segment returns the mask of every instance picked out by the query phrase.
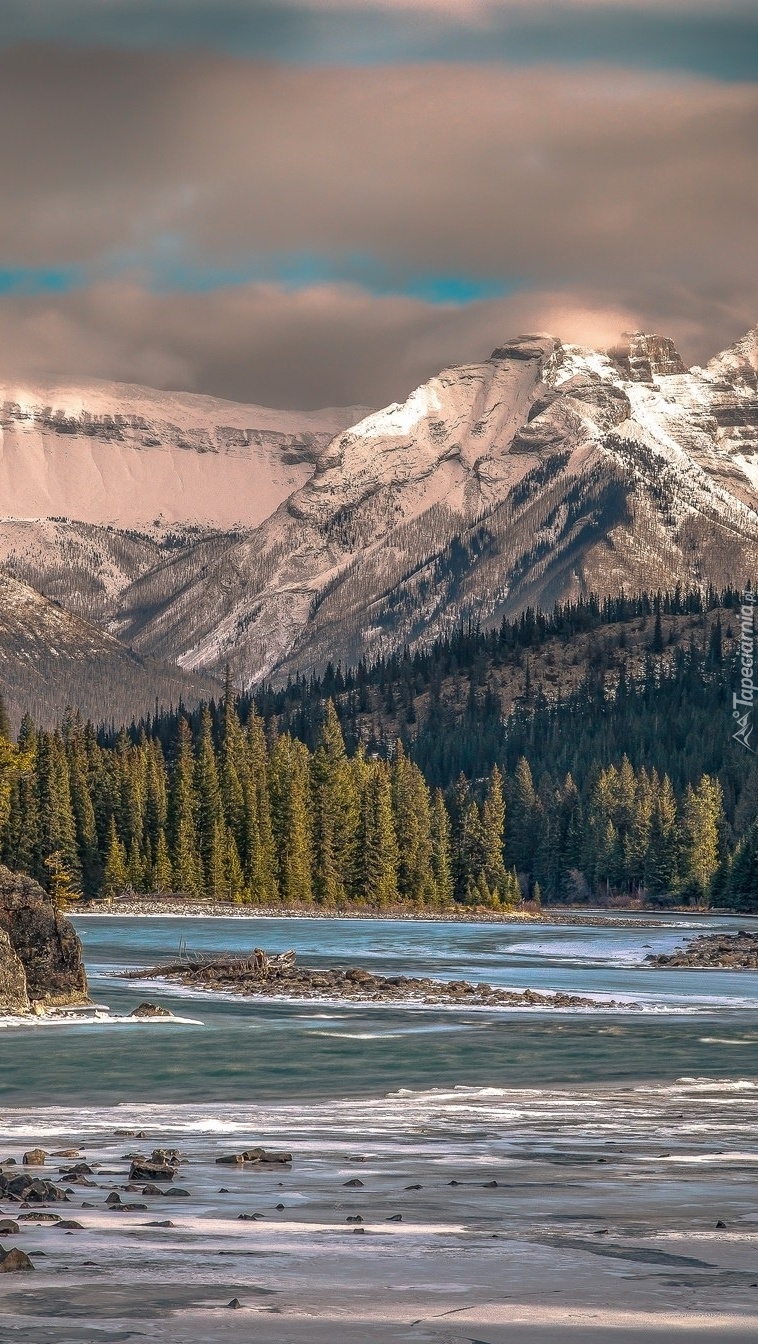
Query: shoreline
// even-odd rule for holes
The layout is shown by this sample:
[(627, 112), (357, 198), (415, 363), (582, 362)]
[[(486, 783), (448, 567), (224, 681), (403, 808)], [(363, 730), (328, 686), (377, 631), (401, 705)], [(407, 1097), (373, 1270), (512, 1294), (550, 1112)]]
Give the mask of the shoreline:
[(747, 921), (758, 921), (758, 915), (724, 909), (696, 910), (687, 907), (666, 909), (656, 912), (626, 907), (614, 911), (599, 907), (548, 907), (538, 911), (518, 909), (489, 910), (478, 907), (459, 909), (421, 910), (394, 908), (383, 910), (353, 910), (306, 907), (253, 906), (222, 902), (137, 899), (118, 900), (104, 909), (94, 902), (69, 907), (68, 913), (73, 917), (126, 918), (249, 919), (362, 921), (388, 921), (430, 923), (470, 924), (583, 925), (591, 927), (657, 928), (665, 918), (700, 920), (704, 919), (737, 918)]

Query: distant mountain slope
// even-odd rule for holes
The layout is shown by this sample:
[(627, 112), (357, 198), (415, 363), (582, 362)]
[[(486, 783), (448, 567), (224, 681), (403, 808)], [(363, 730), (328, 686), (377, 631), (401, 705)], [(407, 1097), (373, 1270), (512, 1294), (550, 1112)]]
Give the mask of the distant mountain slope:
[(191, 523), (213, 528), (256, 527), (309, 478), (319, 455), (334, 435), (365, 415), (365, 407), (301, 413), (278, 411), (186, 393), (168, 393), (136, 386), (104, 382), (34, 386), (0, 382), (0, 511), (4, 517), (28, 519), (63, 517), (86, 523), (135, 529)]
[(96, 722), (125, 722), (153, 711), (156, 700), (166, 708), (182, 701), (190, 705), (219, 692), (219, 684), (206, 676), (189, 677), (175, 668), (135, 654), (112, 637), (50, 601), (28, 586), (0, 572), (0, 688), (10, 716), (16, 726), (28, 710), (39, 724), (58, 723), (67, 707), (79, 708), (84, 716)]
[(558, 598), (694, 584), (739, 585), (758, 571), (758, 399), (754, 383), (758, 328), (706, 368), (687, 371), (669, 339), (637, 333), (608, 353), (565, 346), (551, 336), (524, 336), (507, 343), (481, 364), (448, 369), (399, 404), (377, 412), (334, 438), (312, 477), (259, 528), (244, 537), (189, 549), (142, 577), (122, 596), (114, 627), (127, 642), (190, 668), (220, 669), (228, 660), (241, 683), (322, 667), (329, 659), (347, 662), (427, 641), (471, 614), (486, 623), (531, 604), (550, 605)]

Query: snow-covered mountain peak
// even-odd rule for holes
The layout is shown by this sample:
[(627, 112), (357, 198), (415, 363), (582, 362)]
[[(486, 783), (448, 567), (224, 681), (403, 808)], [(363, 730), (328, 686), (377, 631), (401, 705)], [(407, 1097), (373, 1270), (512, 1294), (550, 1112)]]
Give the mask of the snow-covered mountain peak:
[(620, 342), (606, 352), (622, 376), (630, 382), (651, 382), (659, 378), (679, 375), (686, 372), (686, 367), (673, 341), (658, 334), (639, 332), (624, 333)]
[(735, 385), (745, 387), (754, 391), (758, 390), (758, 325), (756, 325), (739, 340), (711, 360), (704, 371), (706, 377), (714, 381), (725, 381)]

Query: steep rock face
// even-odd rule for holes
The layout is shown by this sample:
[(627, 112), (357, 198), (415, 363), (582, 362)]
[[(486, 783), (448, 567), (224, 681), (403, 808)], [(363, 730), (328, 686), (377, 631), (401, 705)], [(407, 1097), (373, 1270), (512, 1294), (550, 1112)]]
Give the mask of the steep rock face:
[[(487, 624), (524, 608), (582, 596), (695, 584), (740, 585), (758, 572), (758, 327), (704, 368), (687, 370), (669, 338), (636, 331), (608, 352), (567, 345), (546, 334), (526, 334), (506, 342), (480, 363), (445, 369), (400, 404), (394, 404), (337, 433), (312, 462), (308, 475), (261, 525), (184, 537), (178, 547), (139, 540), (128, 554), (98, 536), (109, 581), (97, 597), (99, 617), (118, 638), (144, 655), (176, 662), (186, 671), (219, 673), (228, 664), (236, 681), (246, 684), (321, 667), (329, 660), (351, 662), (422, 644), (471, 617)], [(82, 564), (77, 560), (57, 590), (68, 605)], [(38, 581), (52, 574), (53, 537)], [(19, 532), (11, 543), (18, 562)]]
[(26, 977), (23, 965), (15, 951), (8, 934), (4, 929), (0, 929), (0, 1012), (14, 1015), (28, 1013), (31, 1007), (28, 995)]
[(619, 345), (609, 350), (608, 354), (623, 378), (633, 382), (643, 382), (652, 383), (657, 377), (666, 377), (686, 373), (686, 368), (673, 342), (668, 338), (640, 332), (628, 333)]
[(189, 394), (164, 392), (126, 384), (93, 382), (39, 386), (0, 383), (0, 494), (4, 516), (23, 519), (54, 517), (127, 529), (194, 524), (208, 527), (257, 526), (309, 477), (320, 454), (337, 432), (365, 415), (365, 408), (330, 409), (316, 412), (284, 412)]
[(240, 681), (248, 682), (377, 655), (430, 639), (471, 616), (486, 623), (524, 607), (587, 594), (696, 583), (741, 583), (758, 568), (758, 468), (751, 438), (758, 402), (748, 377), (755, 343), (748, 339), (722, 357), (723, 367), (687, 371), (670, 339), (636, 332), (609, 353), (563, 344), (552, 336), (527, 334), (500, 345), (484, 363), (447, 369), (414, 392), (403, 405), (391, 405), (335, 437), (320, 459), (315, 474), (263, 526), (213, 553), (203, 546), (139, 580), (123, 598), (114, 627), (124, 639), (190, 669), (230, 667)]
[[(0, 935), (4, 934), (25, 976), (26, 994), (28, 1001), (51, 1007), (88, 1002), (87, 981), (83, 963), (81, 943), (70, 921), (58, 911), (40, 886), (32, 879), (0, 867)], [(19, 970), (11, 963), (7, 972), (8, 1002), (0, 1001), (0, 1011), (17, 1011), (12, 1005), (19, 1002)]]

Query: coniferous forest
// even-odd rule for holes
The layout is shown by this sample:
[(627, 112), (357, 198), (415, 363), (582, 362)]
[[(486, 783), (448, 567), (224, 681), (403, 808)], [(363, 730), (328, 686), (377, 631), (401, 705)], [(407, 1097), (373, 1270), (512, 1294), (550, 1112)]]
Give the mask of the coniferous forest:
[[(734, 668), (725, 647), (738, 594), (677, 595), (564, 606), (550, 617), (530, 613), (493, 631), (463, 630), (423, 652), (376, 663), (238, 697), (228, 683), (224, 697), (197, 710), (159, 714), (119, 731), (87, 724), (71, 712), (56, 731), (38, 730), (27, 716), (15, 741), (0, 718), (0, 853), (7, 866), (38, 878), (58, 899), (137, 893), (171, 893), (264, 906), (358, 908), (483, 906), (512, 907), (522, 900), (564, 902), (616, 898), (758, 909), (758, 773), (754, 757), (732, 741), (728, 708)], [(548, 643), (612, 627), (623, 650), (626, 625), (649, 616), (650, 636), (634, 673), (602, 643), (571, 693), (550, 697), (526, 675), (519, 705), (505, 718), (490, 679), (507, 660), (535, 659)], [(686, 616), (703, 637), (666, 645), (666, 617)], [(464, 680), (466, 696), (455, 713), (440, 692), (451, 676)], [(365, 732), (366, 711), (380, 704), (383, 712)]]

